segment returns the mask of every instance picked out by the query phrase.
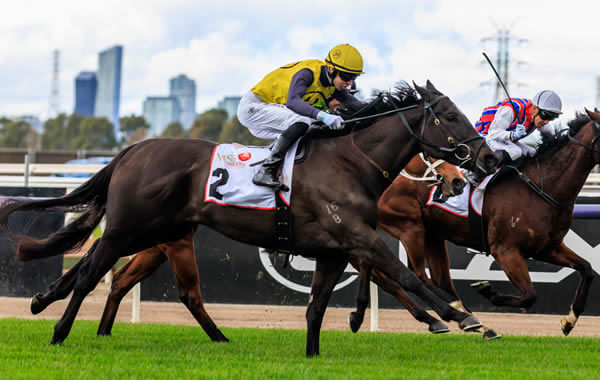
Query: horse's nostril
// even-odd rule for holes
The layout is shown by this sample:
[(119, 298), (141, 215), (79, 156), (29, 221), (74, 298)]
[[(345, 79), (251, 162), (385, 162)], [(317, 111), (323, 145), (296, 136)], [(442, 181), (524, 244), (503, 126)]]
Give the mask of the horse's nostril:
[(463, 189), (465, 185), (465, 183), (462, 179), (456, 178), (452, 180), (452, 184), (455, 189), (459, 191)]

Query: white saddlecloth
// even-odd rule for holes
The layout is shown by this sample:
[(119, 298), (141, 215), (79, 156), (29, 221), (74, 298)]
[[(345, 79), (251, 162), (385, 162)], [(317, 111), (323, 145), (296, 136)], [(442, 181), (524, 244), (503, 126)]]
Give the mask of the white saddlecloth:
[[(252, 183), (252, 178), (260, 168), (260, 164), (252, 165), (267, 158), (269, 154), (269, 149), (265, 147), (248, 147), (237, 144), (219, 144), (213, 151), (209, 176), (205, 190), (205, 202), (211, 202), (221, 205), (270, 210), (275, 208), (275, 197), (273, 188), (256, 185)], [(280, 177), (281, 182), (289, 187), (289, 191), (281, 193), (283, 201), (289, 206), (291, 197), (293, 168), (298, 142), (296, 142), (288, 151), (284, 160)]]
[(426, 204), (429, 206), (434, 206), (456, 215), (463, 217), (468, 217), (468, 212), (469, 202), (470, 202), (475, 212), (480, 215), (482, 214), (482, 208), (485, 190), (489, 182), (493, 175), (490, 175), (485, 178), (477, 187), (473, 192), (469, 200), (470, 190), (470, 184), (467, 184), (460, 195), (451, 197), (449, 197), (447, 201), (440, 203), (433, 200), (433, 195), (436, 190), (437, 186), (433, 186)]

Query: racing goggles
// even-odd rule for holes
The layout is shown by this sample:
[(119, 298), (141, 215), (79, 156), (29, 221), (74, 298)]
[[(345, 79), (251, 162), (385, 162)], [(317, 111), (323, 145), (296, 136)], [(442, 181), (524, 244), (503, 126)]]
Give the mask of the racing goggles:
[(539, 117), (543, 120), (547, 121), (551, 121), (557, 118), (558, 118), (559, 115), (557, 113), (541, 109), (539, 109), (538, 114)]
[(349, 81), (354, 81), (357, 77), (359, 75), (342, 71), (338, 71), (338, 74), (341, 79), (346, 82)]

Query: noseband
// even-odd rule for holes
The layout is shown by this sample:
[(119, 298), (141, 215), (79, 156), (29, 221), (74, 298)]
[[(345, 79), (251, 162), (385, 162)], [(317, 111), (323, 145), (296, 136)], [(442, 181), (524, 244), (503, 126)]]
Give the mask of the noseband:
[(406, 178), (410, 179), (414, 181), (432, 182), (429, 186), (441, 184), (444, 178), (443, 175), (436, 171), (436, 167), (444, 163), (444, 160), (437, 160), (436, 162), (432, 163), (425, 157), (423, 153), (419, 153), (419, 156), (423, 162), (427, 167), (427, 169), (424, 174), (420, 177), (416, 177), (411, 175), (403, 169), (400, 174)]

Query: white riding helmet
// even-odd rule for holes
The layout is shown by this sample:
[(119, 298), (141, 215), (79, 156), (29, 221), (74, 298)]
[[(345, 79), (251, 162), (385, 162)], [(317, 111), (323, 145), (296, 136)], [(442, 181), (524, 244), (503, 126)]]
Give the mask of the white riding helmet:
[(538, 108), (558, 114), (562, 114), (562, 102), (559, 96), (554, 92), (550, 90), (542, 90), (535, 95), (532, 100), (533, 105), (537, 106)]

